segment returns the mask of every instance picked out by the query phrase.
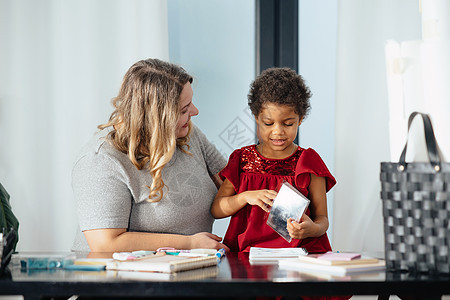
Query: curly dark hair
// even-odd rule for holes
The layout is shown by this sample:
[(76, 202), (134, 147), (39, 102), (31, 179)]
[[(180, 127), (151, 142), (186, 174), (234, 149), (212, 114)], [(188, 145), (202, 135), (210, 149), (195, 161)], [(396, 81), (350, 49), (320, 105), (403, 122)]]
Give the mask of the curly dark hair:
[(258, 116), (264, 104), (269, 103), (292, 106), (300, 118), (301, 119), (307, 115), (310, 109), (310, 99), (312, 94), (309, 88), (305, 83), (303, 77), (290, 68), (270, 68), (265, 70), (252, 82), (248, 96), (248, 103), (253, 115)]

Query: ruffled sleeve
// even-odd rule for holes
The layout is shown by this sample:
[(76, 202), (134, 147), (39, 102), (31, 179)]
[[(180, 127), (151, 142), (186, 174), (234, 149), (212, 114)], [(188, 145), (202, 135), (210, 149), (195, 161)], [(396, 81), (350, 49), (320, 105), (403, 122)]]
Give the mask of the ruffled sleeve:
[(319, 177), (325, 177), (326, 181), (326, 191), (328, 192), (336, 183), (336, 181), (319, 155), (314, 149), (308, 148), (303, 151), (296, 165), (295, 178), (296, 185), (299, 187), (308, 188), (310, 181), (310, 176), (307, 176), (311, 173)]
[(242, 151), (242, 149), (236, 149), (230, 156), (228, 162), (226, 166), (219, 174), (220, 178), (223, 180), (228, 179), (233, 185), (236, 192), (236, 194), (239, 190), (240, 178), (240, 162)]

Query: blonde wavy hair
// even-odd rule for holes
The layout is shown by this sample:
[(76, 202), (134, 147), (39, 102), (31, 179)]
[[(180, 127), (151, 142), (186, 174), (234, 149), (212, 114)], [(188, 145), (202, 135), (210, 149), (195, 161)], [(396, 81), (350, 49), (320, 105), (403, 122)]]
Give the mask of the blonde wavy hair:
[(163, 196), (163, 189), (165, 185), (161, 175), (163, 168), (171, 159), (177, 147), (184, 152), (190, 154), (185, 148), (189, 149), (188, 142), (192, 124), (189, 124), (189, 134), (182, 138), (176, 138), (176, 127), (180, 114), (179, 107), (180, 95), (186, 83), (192, 83), (193, 79), (182, 67), (156, 59), (140, 60), (129, 68), (123, 79), (118, 96), (112, 99), (112, 103), (115, 109), (111, 115), (107, 123), (99, 125), (98, 129), (112, 128), (107, 137), (108, 141), (116, 148), (127, 155), (139, 171), (147, 166), (153, 180), (149, 187), (150, 191), (147, 202), (159, 202)]

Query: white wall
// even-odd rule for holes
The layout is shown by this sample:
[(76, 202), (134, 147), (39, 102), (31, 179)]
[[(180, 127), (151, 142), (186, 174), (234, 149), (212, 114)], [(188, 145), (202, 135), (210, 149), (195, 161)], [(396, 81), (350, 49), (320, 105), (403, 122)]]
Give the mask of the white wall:
[[(336, 54), (338, 8), (336, 0), (299, 0), (299, 72), (305, 79), (313, 95), (310, 101), (311, 105), (310, 115), (303, 121), (299, 131), (299, 143), (301, 147), (315, 149), (322, 158), (333, 175), (335, 175), (335, 142), (334, 135), (335, 113)], [(333, 215), (334, 205), (334, 187), (327, 195), (328, 212), (330, 226), (327, 233), (331, 242), (333, 237), (334, 221)], [(339, 185), (341, 178), (336, 178)]]
[(384, 246), (379, 177), (380, 161), (389, 161), (388, 108), (384, 46), (387, 39), (406, 40), (421, 39), (421, 28), (419, 8), (419, 1), (407, 0), (339, 0), (338, 5), (338, 28), (336, 84), (335, 173), (340, 183), (335, 189), (334, 218), (334, 233), (333, 244), (335, 249), (354, 250), (382, 251)]
[(138, 60), (150, 57), (168, 59), (167, 12), (165, 0), (154, 1), (136, 0), (40, 0), (0, 0), (0, 138), (2, 142), (0, 150), (0, 180), (11, 196), (12, 207), (20, 222), (18, 251), (69, 250), (73, 240), (77, 223), (71, 187), (71, 169), (76, 154), (95, 131), (98, 124), (106, 121), (112, 110), (110, 100), (118, 92), (122, 78), (128, 68)]
[[(195, 77), (194, 90), (194, 101), (200, 112), (193, 120), (227, 159), (233, 150), (249, 144), (255, 143), (255, 124), (247, 105), (247, 96), (250, 83), (255, 77), (255, 5), (253, 1), (229, 0), (225, 1), (217, 0), (168, 0), (169, 24), (169, 46), (170, 60), (175, 63), (180, 63)], [(213, 233), (223, 236), (228, 225), (229, 217), (214, 222)]]

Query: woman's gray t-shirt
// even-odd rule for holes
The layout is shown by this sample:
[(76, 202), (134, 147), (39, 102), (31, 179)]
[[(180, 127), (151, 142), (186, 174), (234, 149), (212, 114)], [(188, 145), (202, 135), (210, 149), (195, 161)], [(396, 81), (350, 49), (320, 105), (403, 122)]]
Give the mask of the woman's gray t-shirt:
[(147, 168), (139, 170), (132, 164), (127, 155), (119, 151), (108, 142), (105, 137), (109, 130), (103, 130), (96, 134), (92, 139), (82, 150), (75, 163), (72, 175), (72, 185), (77, 208), (80, 230), (77, 234), (72, 251), (90, 251), (89, 247), (82, 231), (86, 230), (108, 228), (126, 228), (131, 231), (180, 234), (189, 235), (201, 232), (211, 232), (214, 219), (210, 213), (210, 207), (217, 192), (217, 189), (210, 176), (218, 173), (226, 164), (226, 160), (214, 146), (197, 127), (193, 126), (190, 138), (188, 151), (193, 155), (186, 154), (177, 148), (170, 162), (163, 168), (162, 175), (165, 184), (163, 197), (159, 202), (153, 203), (147, 201), (152, 178)]

